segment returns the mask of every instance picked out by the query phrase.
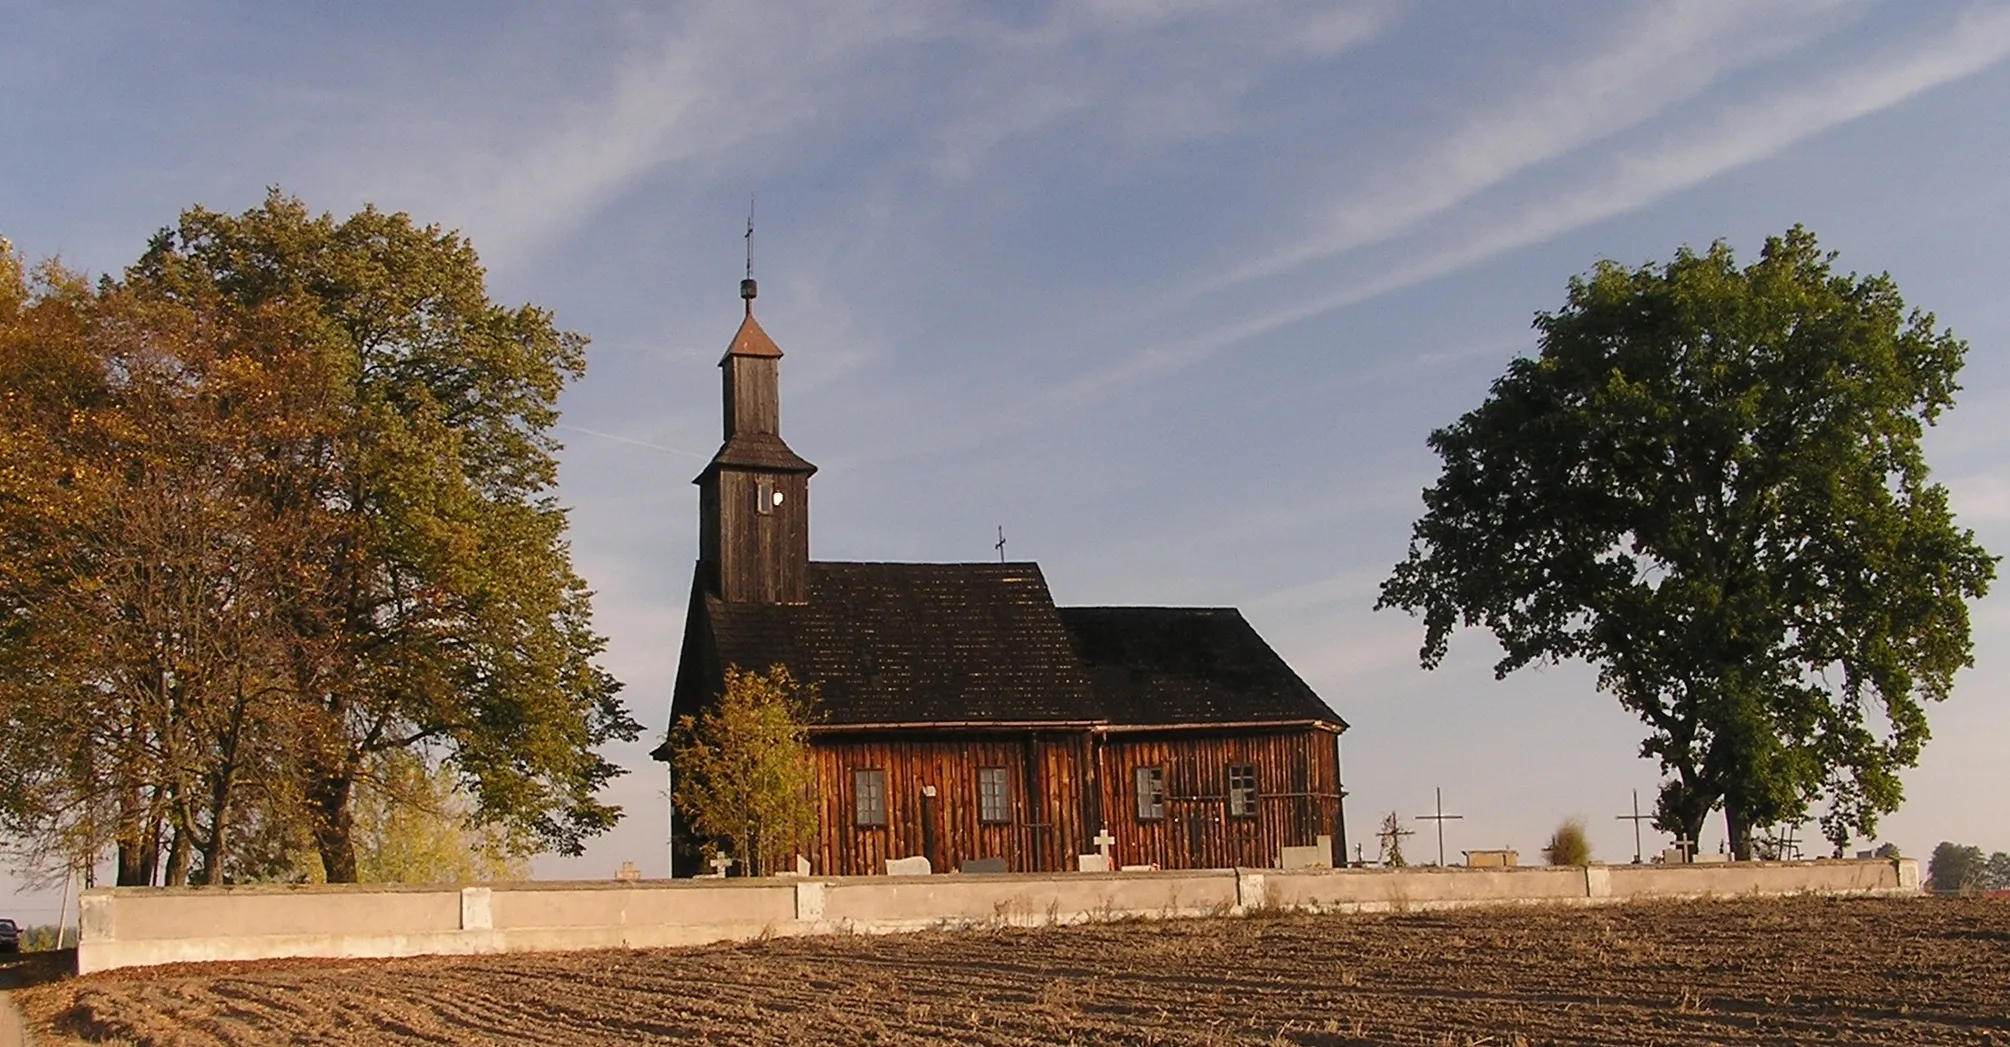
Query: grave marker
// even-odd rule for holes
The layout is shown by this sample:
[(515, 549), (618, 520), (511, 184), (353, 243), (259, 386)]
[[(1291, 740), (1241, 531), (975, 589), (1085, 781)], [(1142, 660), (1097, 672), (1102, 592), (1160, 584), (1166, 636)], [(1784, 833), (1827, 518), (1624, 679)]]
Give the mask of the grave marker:
[(904, 858), (885, 860), (886, 875), (893, 876), (932, 875), (932, 866), (926, 856), (912, 856)]
[(1643, 820), (1650, 821), (1656, 816), (1651, 814), (1645, 815), (1641, 814), (1638, 805), (1638, 789), (1633, 789), (1632, 794), (1632, 814), (1615, 816), (1616, 820), (1628, 820), (1632, 822), (1636, 838), (1636, 851), (1633, 864), (1642, 864), (1642, 845), (1640, 824)]
[(1442, 788), (1436, 788), (1435, 814), (1414, 816), (1418, 820), (1434, 820), (1437, 824), (1438, 866), (1443, 867), (1445, 863), (1444, 836), (1443, 823), (1448, 820), (1462, 820), (1463, 814), (1445, 814), (1442, 809)]

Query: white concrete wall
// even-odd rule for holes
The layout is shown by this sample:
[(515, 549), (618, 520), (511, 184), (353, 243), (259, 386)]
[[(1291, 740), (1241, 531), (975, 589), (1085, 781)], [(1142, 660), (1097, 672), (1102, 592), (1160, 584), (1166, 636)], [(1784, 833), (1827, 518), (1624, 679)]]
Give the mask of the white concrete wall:
[(113, 888), (83, 892), (79, 973), (174, 962), (304, 957), (366, 957), (652, 947), (839, 931), (882, 933), (941, 927), (1075, 923), (1118, 918), (1173, 918), (1287, 908), (1320, 911), (1385, 911), (1533, 902), (1591, 904), (1650, 898), (1800, 894), (1908, 894), (1920, 890), (1917, 861), (1896, 860), (1502, 869), (1300, 870), (1251, 869), (1129, 873), (545, 883), (480, 886), (243, 886), (163, 889)]

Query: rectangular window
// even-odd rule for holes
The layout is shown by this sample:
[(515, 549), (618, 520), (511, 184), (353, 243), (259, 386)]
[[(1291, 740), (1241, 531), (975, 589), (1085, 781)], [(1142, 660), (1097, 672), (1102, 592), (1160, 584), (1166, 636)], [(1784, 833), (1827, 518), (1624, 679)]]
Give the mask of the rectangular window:
[(768, 515), (772, 514), (777, 503), (775, 481), (770, 477), (761, 477), (757, 479), (755, 498), (757, 514)]
[(1006, 768), (979, 768), (978, 773), (978, 793), (980, 821), (986, 823), (1004, 823), (1010, 821), (1010, 801)]
[(1236, 817), (1256, 816), (1258, 795), (1256, 775), (1256, 768), (1252, 765), (1230, 765), (1228, 769), (1228, 815)]
[(1137, 817), (1141, 820), (1161, 820), (1165, 814), (1164, 772), (1161, 766), (1142, 766), (1135, 769), (1135, 784)]
[(859, 770), (854, 772), (855, 825), (862, 827), (886, 826), (887, 822), (885, 776), (882, 770)]

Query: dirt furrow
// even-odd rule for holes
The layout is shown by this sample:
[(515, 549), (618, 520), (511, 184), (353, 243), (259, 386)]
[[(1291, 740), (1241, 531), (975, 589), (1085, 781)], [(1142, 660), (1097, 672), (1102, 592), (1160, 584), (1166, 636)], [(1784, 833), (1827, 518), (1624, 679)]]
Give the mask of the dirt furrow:
[(1293, 916), (783, 940), (693, 949), (192, 967), (102, 975), (28, 989), (19, 998), (46, 1042), (243, 1047), (272, 1043), (397, 1046), (481, 1042), (542, 1047), (671, 1042), (1024, 1045), (1029, 1044), (1513, 1044), (2010, 1043), (2010, 905), (1975, 900), (1743, 900), (1588, 909), (1526, 909), (1359, 916)]

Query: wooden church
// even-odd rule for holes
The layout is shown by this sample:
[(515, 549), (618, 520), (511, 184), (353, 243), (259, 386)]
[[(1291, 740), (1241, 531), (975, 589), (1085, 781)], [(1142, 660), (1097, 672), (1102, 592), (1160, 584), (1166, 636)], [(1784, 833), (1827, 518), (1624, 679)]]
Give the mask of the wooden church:
[[(754, 281), (742, 283), (747, 313), (723, 359), (724, 442), (695, 483), (700, 489), (700, 545), (671, 710), (671, 723), (717, 697), (726, 667), (760, 670), (778, 664), (820, 690), (819, 717), (810, 734), (819, 783), (819, 828), (810, 863), (816, 875), (873, 875), (891, 859), (925, 856), (934, 870), (1071, 871), (1103, 841), (1112, 866), (1191, 868), (1276, 865), (1282, 848), (1330, 840), (1332, 864), (1343, 864), (1347, 853), (1337, 739), (1347, 726), (1232, 608), (1056, 607), (1037, 563), (828, 563), (809, 559), (809, 481), (817, 468), (792, 451), (779, 435), (778, 348), (753, 317)], [(699, 842), (673, 817), (673, 875), (698, 873)]]

